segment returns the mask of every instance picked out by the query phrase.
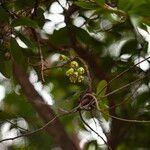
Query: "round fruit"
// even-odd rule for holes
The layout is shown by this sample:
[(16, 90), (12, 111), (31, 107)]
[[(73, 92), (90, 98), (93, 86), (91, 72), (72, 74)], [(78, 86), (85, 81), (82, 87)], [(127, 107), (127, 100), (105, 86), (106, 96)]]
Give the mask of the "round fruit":
[(72, 61), (70, 64), (71, 67), (73, 68), (77, 68), (79, 66), (77, 62), (76, 61)]
[(73, 76), (69, 76), (71, 77), (69, 78), (71, 82), (75, 83), (77, 80), (77, 78)]
[(67, 71), (66, 72), (66, 76), (69, 76), (73, 74), (74, 72), (74, 70), (75, 69), (71, 68)]
[(81, 67), (77, 69), (77, 72), (81, 75), (85, 73), (85, 69), (82, 67)]
[(78, 78), (78, 82), (82, 82), (84, 79), (84, 77), (83, 76), (79, 76)]
[(71, 75), (76, 78), (78, 77), (78, 72), (75, 72)]

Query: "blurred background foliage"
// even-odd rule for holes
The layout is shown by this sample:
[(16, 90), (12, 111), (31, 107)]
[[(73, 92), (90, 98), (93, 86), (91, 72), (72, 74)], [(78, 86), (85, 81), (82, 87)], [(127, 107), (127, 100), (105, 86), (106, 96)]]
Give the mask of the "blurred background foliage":
[[(43, 91), (49, 96), (46, 101), (56, 111), (57, 115), (64, 111), (69, 111), (78, 105), (77, 101), (80, 95), (85, 92), (87, 85), (87, 76), (83, 83), (71, 83), (64, 73), (68, 70), (68, 65), (63, 65), (58, 59), (59, 55), (63, 54), (70, 58), (78, 55), (73, 49), (68, 30), (70, 27), (79, 44), (99, 63), (106, 75), (108, 80), (107, 82), (115, 77), (120, 73), (140, 61), (150, 56), (150, 49), (148, 43), (150, 39), (150, 0), (127, 0), (129, 1), (121, 0), (116, 1), (112, 0), (75, 0), (71, 1), (59, 0), (54, 1), (52, 0), (0, 0), (0, 71), (1, 73), (0, 86), (5, 88), (5, 95), (0, 102), (0, 140), (6, 138), (9, 132), (13, 132), (12, 136), (21, 134), (27, 132), (26, 130), (32, 131), (42, 126), (42, 122), (34, 109), (23, 94), (20, 87), (12, 75), (11, 56), (30, 74), (31, 81), (39, 91)], [(110, 85), (111, 92), (125, 85), (134, 81), (140, 77), (147, 75), (148, 76), (125, 89), (117, 92), (113, 95), (113, 99), (117, 105), (114, 110), (117, 116), (121, 118), (144, 120), (149, 120), (150, 116), (150, 101), (149, 62), (150, 59), (143, 62), (141, 65), (135, 66), (119, 78), (113, 81)], [(143, 123), (130, 123), (117, 121), (117, 126), (114, 133), (117, 136), (115, 150), (148, 150), (150, 147), (150, 125)], [(89, 150), (96, 150), (105, 149), (104, 143), (99, 141), (83, 124), (78, 114), (74, 114), (60, 118), (66, 130), (70, 136), (77, 135), (81, 142), (82, 149)], [(0, 143), (0, 149), (22, 150), (26, 149), (31, 150), (48, 150), (57, 148), (52, 139), (44, 132), (41, 131), (27, 137), (23, 137), (19, 140)], [(105, 115), (103, 113), (93, 112), (94, 116), (95, 120), (97, 120), (105, 126), (109, 126), (107, 130), (108, 134), (112, 127), (112, 118)], [(41, 50), (44, 58), (45, 69), (44, 74), (45, 81), (42, 87), (42, 82), (40, 66), (41, 60), (39, 53), (39, 46)], [(104, 79), (95, 75), (94, 68), (90, 68), (93, 78), (93, 91), (95, 94), (99, 82)], [(73, 6), (75, 7), (75, 11), (70, 17), (69, 23), (64, 20), (68, 8)], [(99, 104), (101, 109), (109, 110), (109, 99), (105, 98), (104, 101), (100, 100)], [(87, 122), (94, 117), (90, 113), (86, 112), (83, 116)], [(25, 130), (19, 128), (18, 126), (25, 128)], [(3, 131), (8, 127), (7, 132)], [(145, 37), (140, 33), (145, 33)], [(101, 126), (98, 122), (96, 126)], [(102, 131), (101, 134), (106, 138)], [(55, 67), (58, 65), (63, 67)], [(80, 65), (83, 66), (82, 62)]]

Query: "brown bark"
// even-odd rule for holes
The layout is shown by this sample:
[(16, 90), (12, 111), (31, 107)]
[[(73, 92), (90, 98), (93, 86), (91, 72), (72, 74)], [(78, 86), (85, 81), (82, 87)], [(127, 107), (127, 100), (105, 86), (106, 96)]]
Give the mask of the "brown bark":
[[(53, 111), (50, 107), (50, 106), (45, 103), (43, 99), (34, 88), (32, 84), (30, 82), (28, 78), (28, 76), (18, 64), (14, 61), (13, 62), (13, 72), (14, 76), (18, 82), (21, 86), (22, 90), (24, 94), (28, 99), (29, 101), (36, 110), (39, 115), (42, 119), (44, 123), (46, 123), (53, 119), (55, 116), (54, 112)], [(46, 129), (47, 133), (51, 136), (56, 144), (57, 145), (58, 145), (64, 150), (78, 150), (77, 146), (75, 144), (70, 138), (65, 131), (63, 126), (57, 117), (53, 122), (46, 127)]]

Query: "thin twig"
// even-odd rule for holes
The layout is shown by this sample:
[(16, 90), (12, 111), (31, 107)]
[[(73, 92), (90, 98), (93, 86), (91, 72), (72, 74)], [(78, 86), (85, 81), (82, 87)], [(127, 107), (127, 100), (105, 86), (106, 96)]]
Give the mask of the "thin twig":
[[(131, 120), (127, 119), (118, 117), (108, 114), (107, 114), (103, 112), (105, 111), (99, 108), (97, 100), (95, 96), (89, 93), (88, 94), (93, 97), (93, 101), (94, 100), (96, 104), (95, 108), (102, 113), (108, 116), (109, 117), (111, 117), (117, 120), (128, 122), (135, 123), (150, 123), (150, 121), (148, 120), (133, 120), (129, 119)], [(93, 102), (92, 100), (91, 105)], [(89, 105), (90, 105), (90, 104), (89, 103)]]
[(136, 80), (125, 85), (107, 94), (103, 96), (100, 97), (103, 98), (104, 98), (114, 94), (119, 91), (130, 86), (139, 81), (143, 79), (147, 76), (149, 75), (147, 75), (143, 77)]
[(11, 121), (10, 121), (7, 119), (6, 121), (19, 129), (23, 130), (24, 131), (28, 131), (28, 130), (19, 126)]
[(68, 60), (64, 62), (59, 65), (50, 67), (44, 68), (44, 71), (51, 69), (59, 68), (65, 66), (66, 65), (76, 58), (77, 57), (73, 57)]
[(92, 112), (92, 111), (91, 109), (90, 113), (94, 123), (95, 124), (96, 132), (98, 132), (97, 123)]
[(141, 61), (133, 65), (119, 74), (109, 81), (106, 86), (104, 86), (102, 90), (97, 94), (97, 96), (107, 87), (109, 87), (107, 86), (111, 84), (109, 83), (111, 83), (115, 80), (119, 78), (127, 72), (131, 70), (129, 69), (131, 69), (143, 62), (149, 59), (150, 59), (150, 56)]
[(91, 18), (96, 14), (93, 14), (88, 18), (87, 19), (85, 22), (84, 21), (82, 25), (80, 25), (80, 29), (81, 28), (92, 20), (95, 20), (99, 18), (99, 16), (94, 17), (96, 18)]
[(60, 5), (65, 12), (66, 8), (61, 4), (59, 0), (56, 0), (59, 5)]
[(34, 16), (37, 16), (37, 10), (39, 5), (39, 1), (37, 0), (35, 0), (34, 9), (34, 11), (31, 17), (34, 18)]
[(31, 30), (35, 39), (36, 40), (38, 44), (38, 48), (41, 62), (41, 79), (43, 83), (45, 82), (44, 75), (44, 59), (41, 47), (39, 38), (35, 30), (36, 29), (31, 28)]
[(98, 138), (99, 136), (107, 146), (109, 149), (109, 150), (113, 150), (111, 148), (102, 136), (97, 132), (90, 127), (83, 118), (82, 115), (81, 111), (79, 111), (79, 114), (82, 121), (88, 128), (96, 134), (97, 134)]
[(22, 134), (18, 136), (16, 136), (12, 138), (8, 138), (1, 140), (0, 139), (0, 143), (6, 141), (18, 139), (18, 138), (28, 136), (41, 131), (43, 130), (49, 125), (56, 119), (59, 117), (63, 117), (63, 116), (72, 114), (73, 113), (77, 112), (77, 108), (74, 108), (74, 109), (66, 113), (59, 115), (58, 115), (53, 118), (48, 122), (40, 128), (34, 131), (28, 132), (29, 133)]
[(106, 115), (109, 117), (114, 118), (114, 119), (126, 122), (135, 123), (150, 123), (150, 120), (141, 120), (127, 119), (118, 117), (108, 114), (107, 115), (104, 111), (100, 110), (97, 109), (97, 110)]
[(120, 103), (105, 109), (102, 110), (104, 111), (105, 110), (109, 110), (119, 106), (128, 101), (129, 101), (129, 99), (133, 96), (136, 91), (137, 93), (137, 89), (140, 87), (141, 83), (140, 83), (138, 87), (135, 89), (133, 93), (131, 93), (131, 95), (127, 97), (122, 101)]
[(29, 132), (24, 134), (22, 134), (18, 136), (16, 136), (12, 138), (8, 138), (1, 140), (0, 141), (1, 142), (8, 141), (9, 140), (13, 140), (17, 139), (21, 137), (28, 136), (32, 134), (36, 133), (43, 130), (51, 123), (58, 117), (56, 116), (46, 124), (40, 128), (34, 131)]
[(44, 59), (42, 51), (40, 44), (39, 38), (37, 36), (37, 39), (39, 51), (41, 62), (41, 77), (43, 84), (45, 82), (44, 75)]

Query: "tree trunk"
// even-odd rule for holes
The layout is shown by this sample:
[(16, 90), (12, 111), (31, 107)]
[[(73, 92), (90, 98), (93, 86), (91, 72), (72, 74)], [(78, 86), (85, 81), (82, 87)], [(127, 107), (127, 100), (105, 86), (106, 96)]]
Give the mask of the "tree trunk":
[[(32, 84), (30, 82), (28, 78), (28, 76), (18, 64), (14, 61), (13, 62), (13, 72), (14, 76), (20, 85), (24, 94), (32, 105), (36, 110), (39, 115), (42, 119), (44, 123), (46, 123), (53, 119), (55, 116), (54, 112), (53, 111), (50, 107), (50, 106), (45, 103), (43, 99), (34, 88)], [(67, 134), (64, 129), (63, 125), (61, 123), (57, 117), (53, 122), (49, 124), (46, 128), (47, 133), (52, 137), (56, 145), (60, 146), (63, 150), (79, 150), (79, 149)]]

